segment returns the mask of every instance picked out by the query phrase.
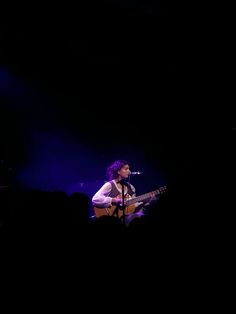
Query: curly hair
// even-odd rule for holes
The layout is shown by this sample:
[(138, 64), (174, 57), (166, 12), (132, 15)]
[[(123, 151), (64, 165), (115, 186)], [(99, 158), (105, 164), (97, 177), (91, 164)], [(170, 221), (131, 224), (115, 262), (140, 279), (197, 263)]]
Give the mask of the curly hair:
[(119, 175), (118, 172), (122, 167), (126, 165), (130, 165), (130, 163), (128, 161), (124, 160), (116, 160), (114, 163), (107, 168), (107, 176), (109, 181), (113, 180), (114, 179), (118, 178)]

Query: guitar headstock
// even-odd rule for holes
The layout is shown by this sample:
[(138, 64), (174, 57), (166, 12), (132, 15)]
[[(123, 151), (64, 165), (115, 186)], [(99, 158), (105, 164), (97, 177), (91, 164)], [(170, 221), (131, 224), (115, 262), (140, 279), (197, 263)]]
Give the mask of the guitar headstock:
[(167, 188), (166, 186), (163, 186), (158, 189), (158, 190), (160, 194), (162, 194), (166, 192)]

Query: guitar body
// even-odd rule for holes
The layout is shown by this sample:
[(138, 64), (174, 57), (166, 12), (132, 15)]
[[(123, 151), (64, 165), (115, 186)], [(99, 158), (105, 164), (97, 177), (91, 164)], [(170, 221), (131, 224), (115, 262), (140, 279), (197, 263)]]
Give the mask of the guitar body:
[[(123, 211), (121, 207), (118, 207), (114, 205), (114, 206), (109, 207), (105, 208), (97, 207), (95, 205), (94, 210), (95, 214), (97, 218), (98, 218), (105, 215), (106, 216), (114, 216), (120, 218), (123, 216)], [(125, 215), (130, 215), (130, 214), (135, 212), (136, 207), (134, 204), (125, 207)]]

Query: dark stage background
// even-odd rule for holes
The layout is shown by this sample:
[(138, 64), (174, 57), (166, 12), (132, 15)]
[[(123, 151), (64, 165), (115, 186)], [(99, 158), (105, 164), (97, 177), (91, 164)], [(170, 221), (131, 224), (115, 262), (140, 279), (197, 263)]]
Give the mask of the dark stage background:
[(174, 181), (179, 181), (183, 188), (183, 193), (190, 180), (194, 182), (198, 165), (204, 154), (201, 149), (203, 136), (201, 131), (208, 119), (199, 112), (199, 103), (204, 86), (198, 86), (198, 76), (201, 71), (199, 52), (196, 33), (187, 20), (180, 7), (171, 2), (147, 1), (112, 1), (110, 2), (90, 2), (85, 6), (68, 5), (49, 8), (31, 7), (29, 12), (19, 7), (20, 14), (12, 14), (2, 23), (1, 34), (0, 100), (1, 104), (0, 127), (1, 149), (1, 186), (15, 186), (25, 189), (60, 190), (69, 194), (80, 191), (92, 196), (105, 180), (106, 167), (119, 158), (129, 159), (132, 171), (142, 171), (144, 175), (131, 178), (138, 195)]
[[(1, 245), (2, 277), (6, 276), (6, 284), (2, 284), (10, 297), (9, 307), (17, 295), (24, 307), (42, 306), (44, 299), (53, 306), (82, 308), (81, 301), (86, 300), (86, 307), (102, 305), (106, 309), (111, 300), (112, 309), (128, 304), (148, 307), (157, 308), (162, 300), (166, 300), (165, 305), (184, 308), (194, 305), (202, 306), (201, 301), (211, 300), (209, 287), (218, 280), (215, 270), (216, 260), (213, 248), (222, 242), (221, 225), (216, 221), (218, 204), (213, 206), (212, 199), (218, 202), (222, 193), (221, 185), (228, 187), (228, 182), (219, 180), (220, 153), (228, 151), (221, 148), (222, 137), (213, 126), (222, 120), (222, 102), (219, 107), (221, 120), (215, 118), (218, 102), (212, 100), (219, 92), (210, 76), (213, 67), (217, 73), (220, 63), (212, 61), (215, 53), (207, 49), (215, 29), (215, 24), (211, 23), (209, 32), (204, 26), (202, 17), (206, 4), (143, 0), (112, 0), (108, 1), (88, 1), (84, 4), (66, 2), (52, 6), (33, 3), (24, 7), (22, 2), (9, 6), (6, 11), (1, 5), (0, 36), (0, 229)], [(95, 218), (90, 198), (105, 181), (106, 169), (115, 159), (129, 159), (132, 171), (143, 171), (142, 175), (130, 177), (138, 195), (167, 184), (167, 192), (150, 207), (146, 216), (132, 221), (127, 229), (117, 217)], [(214, 188), (214, 198), (209, 196)]]

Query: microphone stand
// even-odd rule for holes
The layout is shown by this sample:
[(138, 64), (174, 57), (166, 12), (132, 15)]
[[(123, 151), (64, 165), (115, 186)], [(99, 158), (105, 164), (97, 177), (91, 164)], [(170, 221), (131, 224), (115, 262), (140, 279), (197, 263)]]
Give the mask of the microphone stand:
[(124, 190), (124, 186), (128, 184), (123, 180), (121, 180), (120, 183), (122, 187), (122, 206), (123, 218), (123, 222), (125, 225), (125, 205)]

